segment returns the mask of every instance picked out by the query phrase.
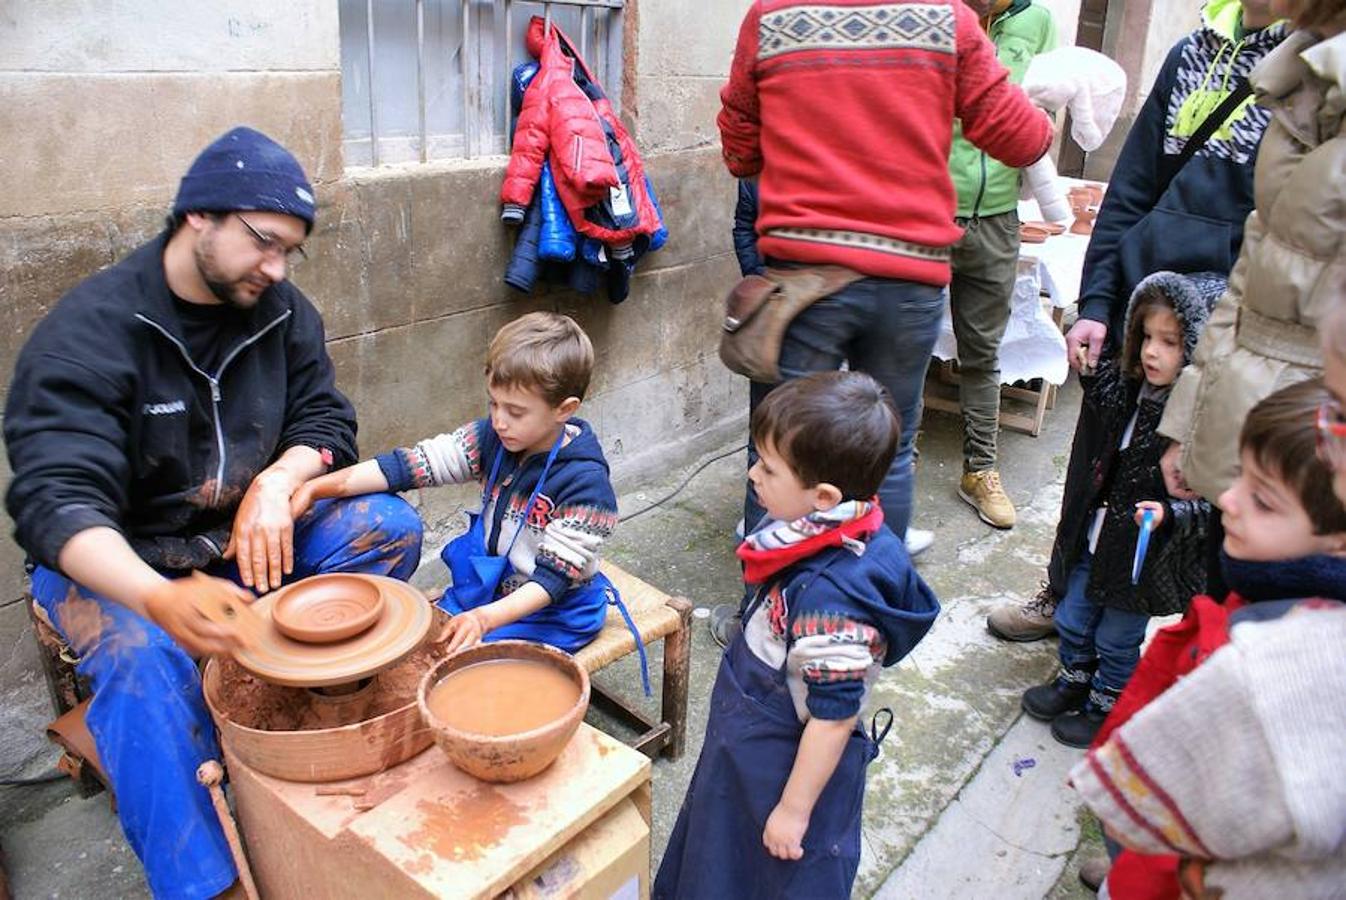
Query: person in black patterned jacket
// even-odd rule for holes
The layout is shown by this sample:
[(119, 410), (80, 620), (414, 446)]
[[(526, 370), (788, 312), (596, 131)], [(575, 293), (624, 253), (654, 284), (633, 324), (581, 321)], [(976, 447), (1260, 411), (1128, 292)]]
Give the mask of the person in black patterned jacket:
[[(1169, 441), (1156, 432), (1171, 386), (1190, 357), (1210, 310), (1226, 286), (1224, 277), (1205, 273), (1189, 276), (1160, 271), (1140, 282), (1129, 303), (1122, 353), (1082, 380), (1089, 404), (1099, 412), (1098, 454), (1089, 458), (1085, 530), (1071, 543), (1068, 588), (1056, 612), (1061, 670), (1052, 680), (1025, 692), (1022, 707), (1033, 717), (1052, 722), (1052, 736), (1068, 746), (1087, 747), (1136, 667), (1149, 617), (1182, 612), (1191, 597), (1204, 591), (1206, 574), (1204, 549), (1210, 504), (1175, 485), (1167, 485), (1158, 465)], [(1150, 549), (1136, 579), (1132, 573), (1142, 514), (1147, 507), (1156, 519)]]

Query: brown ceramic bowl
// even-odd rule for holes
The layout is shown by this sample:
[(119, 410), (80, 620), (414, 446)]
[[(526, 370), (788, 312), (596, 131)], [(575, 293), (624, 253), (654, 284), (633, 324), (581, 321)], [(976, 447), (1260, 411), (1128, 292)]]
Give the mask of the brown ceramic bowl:
[(1028, 221), (1021, 223), (1021, 228), (1032, 228), (1041, 230), (1052, 236), (1061, 234), (1066, 231), (1066, 226), (1064, 223), (1040, 221)]
[[(483, 781), (500, 783), (517, 782), (535, 776), (551, 765), (569, 742), (583, 720), (590, 701), (590, 684), (588, 674), (569, 654), (540, 643), (509, 640), (479, 644), (460, 651), (441, 661), (424, 676), (416, 699), (423, 721), (433, 734), (435, 742), (457, 768)], [(475, 733), (454, 728), (435, 715), (427, 701), (430, 692), (452, 673), (476, 663), (507, 659), (526, 660), (544, 663), (562, 672), (577, 688), (577, 700), (565, 713), (548, 723), (528, 731), (499, 736)]]
[(307, 643), (331, 643), (352, 637), (368, 629), (376, 623), (383, 613), (384, 599), (377, 583), (357, 574), (334, 573), (306, 578), (283, 589), (272, 606), (272, 619), (278, 631), (291, 639)]

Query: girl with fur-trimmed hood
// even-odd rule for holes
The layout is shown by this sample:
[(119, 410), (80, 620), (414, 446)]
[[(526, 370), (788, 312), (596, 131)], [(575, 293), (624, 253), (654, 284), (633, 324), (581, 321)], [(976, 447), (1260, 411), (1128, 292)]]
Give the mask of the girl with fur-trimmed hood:
[[(1129, 301), (1121, 357), (1107, 360), (1097, 373), (1082, 378), (1087, 399), (1098, 411), (1097, 455), (1090, 461), (1087, 526), (1072, 542), (1067, 592), (1054, 616), (1060, 636), (1061, 671), (1051, 682), (1026, 691), (1022, 706), (1031, 716), (1052, 721), (1053, 737), (1070, 746), (1087, 747), (1135, 668), (1149, 617), (1182, 611), (1191, 597), (1205, 589), (1205, 530), (1210, 508), (1205, 500), (1170, 497), (1158, 464), (1169, 443), (1157, 431), (1171, 387), (1190, 358), (1213, 304), (1225, 288), (1225, 278), (1214, 274), (1181, 275), (1160, 271), (1141, 281)], [(1143, 508), (1151, 509), (1155, 522), (1148, 555), (1133, 585), (1132, 568)]]

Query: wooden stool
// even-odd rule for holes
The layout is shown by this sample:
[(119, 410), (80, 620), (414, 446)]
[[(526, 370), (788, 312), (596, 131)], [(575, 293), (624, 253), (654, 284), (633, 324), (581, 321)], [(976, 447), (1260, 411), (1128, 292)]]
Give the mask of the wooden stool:
[[(656, 721), (595, 685), (590, 686), (594, 704), (641, 733), (630, 745), (652, 757), (661, 753), (670, 759), (678, 759), (685, 752), (691, 642), (689, 629), (692, 604), (684, 598), (669, 596), (610, 562), (604, 561), (600, 567), (619, 592), (645, 646), (663, 640), (663, 670), (660, 720)], [(604, 628), (594, 640), (575, 654), (575, 658), (591, 674), (636, 651), (635, 638), (617, 608), (610, 607)]]
[(85, 715), (92, 696), (84, 680), (79, 677), (76, 670), (78, 658), (55, 628), (44, 610), (35, 603), (30, 595), (25, 595), (25, 601), (33, 627), (45, 679), (56, 718), (47, 727), (47, 737), (64, 751), (56, 767), (75, 780), (81, 795), (87, 797), (106, 789), (108, 781), (85, 721)]
[(59, 717), (70, 711), (89, 695), (87, 688), (81, 683), (76, 671), (78, 659), (51, 622), (45, 611), (38, 606), (30, 594), (25, 594), (24, 599), (38, 646), (40, 660), (55, 715)]

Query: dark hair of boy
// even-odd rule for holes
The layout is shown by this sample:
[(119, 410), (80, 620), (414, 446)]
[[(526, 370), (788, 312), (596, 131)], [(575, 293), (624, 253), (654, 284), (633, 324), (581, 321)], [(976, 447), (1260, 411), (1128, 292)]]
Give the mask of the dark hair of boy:
[(1173, 301), (1161, 290), (1156, 289), (1147, 291), (1137, 296), (1131, 307), (1125, 327), (1121, 366), (1123, 374), (1129, 378), (1144, 379), (1145, 375), (1141, 359), (1141, 354), (1144, 338), (1144, 324), (1146, 317), (1158, 310), (1166, 310), (1179, 319), (1180, 329), (1182, 322)]
[(1253, 407), (1246, 418), (1240, 434), (1240, 449), (1249, 453), (1261, 468), (1277, 477), (1295, 491), (1317, 534), (1346, 533), (1346, 510), (1333, 491), (1333, 473), (1317, 454), (1318, 434), (1316, 416), (1319, 406), (1333, 399), (1319, 379), (1311, 379), (1282, 389), (1268, 396)]
[(828, 482), (838, 488), (845, 500), (867, 500), (876, 495), (897, 450), (900, 433), (899, 416), (887, 391), (868, 374), (847, 371), (815, 373), (785, 382), (770, 393), (754, 410), (749, 431), (758, 448), (768, 444), (782, 457), (805, 488)]
[(589, 385), (594, 363), (594, 351), (589, 337), (571, 317), (551, 312), (533, 312), (504, 325), (496, 334), (489, 345), (485, 373), (492, 387), (518, 387), (537, 391), (551, 406), (557, 406), (571, 396), (583, 400)]

